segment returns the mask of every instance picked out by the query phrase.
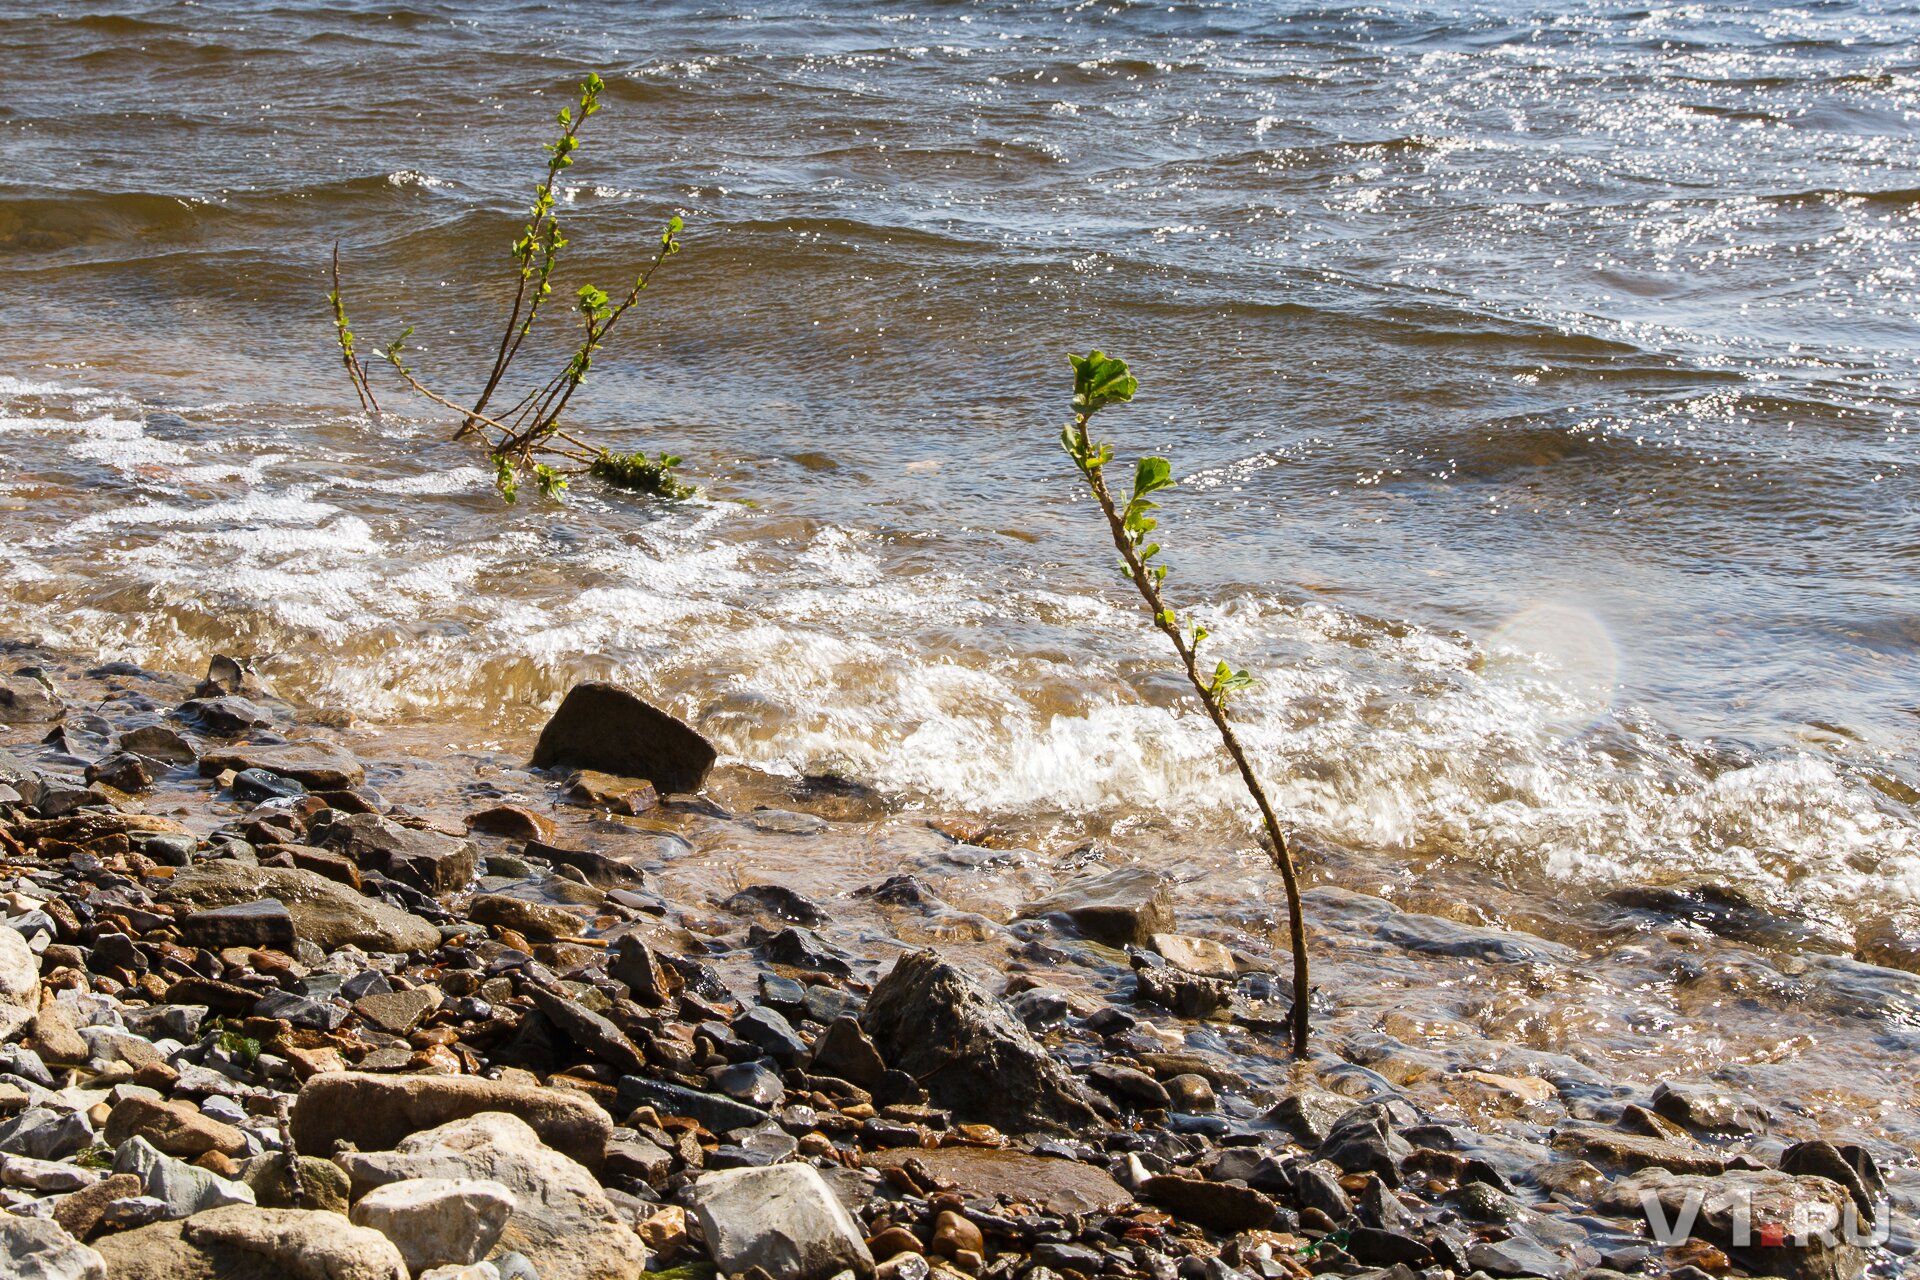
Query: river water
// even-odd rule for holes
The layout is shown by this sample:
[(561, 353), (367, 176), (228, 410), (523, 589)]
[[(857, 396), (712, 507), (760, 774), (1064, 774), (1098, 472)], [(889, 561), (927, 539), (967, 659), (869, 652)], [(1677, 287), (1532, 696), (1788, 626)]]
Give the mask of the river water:
[[(781, 776), (833, 773), (872, 787), (892, 814), (959, 813), (1046, 859), (1095, 843), (1179, 871), (1201, 913), (1272, 893), (1241, 795), (1126, 587), (1056, 440), (1070, 394), (1065, 352), (1099, 346), (1133, 362), (1141, 395), (1100, 420), (1122, 456), (1164, 451), (1180, 479), (1163, 513), (1170, 596), (1213, 628), (1219, 653), (1261, 677), (1234, 711), (1316, 880), (1575, 938), (1579, 905), (1632, 886), (1718, 884), (1810, 921), (1836, 950), (1912, 930), (1920, 913), (1920, 511), (1914, 461), (1920, 393), (1920, 7), (1886, 0), (1658, 7), (1522, 3), (1314, 7), (1281, 3), (856, 5), (831, 2), (730, 7), (372, 4), (0, 5), (0, 635), (181, 670), (219, 649), (257, 655), (282, 691), (419, 746), (517, 752), (571, 682), (619, 677), (698, 723), (733, 761)], [(360, 416), (331, 344), (325, 261), (338, 240), (356, 329), (371, 347), (416, 324), (414, 367), (456, 399), (476, 388), (510, 288), (507, 249), (569, 87), (591, 69), (609, 86), (561, 194), (571, 245), (557, 296), (628, 277), (676, 211), (685, 246), (597, 362), (572, 422), (596, 441), (679, 453), (701, 499), (664, 505), (577, 484), (569, 500), (503, 506), (447, 416), (383, 380), (384, 423)], [(807, 876), (811, 844), (758, 843), (759, 874)], [(527, 368), (560, 359), (557, 328)]]

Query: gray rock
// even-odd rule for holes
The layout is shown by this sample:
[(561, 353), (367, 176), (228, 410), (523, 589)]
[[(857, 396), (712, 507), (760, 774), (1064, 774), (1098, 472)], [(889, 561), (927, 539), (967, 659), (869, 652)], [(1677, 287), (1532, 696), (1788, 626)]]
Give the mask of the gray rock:
[(467, 840), (402, 826), (379, 814), (351, 814), (327, 826), (323, 844), (342, 853), (363, 868), (375, 869), (395, 880), (436, 896), (464, 890), (473, 881), (478, 867), (474, 846)]
[(538, 1010), (564, 1035), (582, 1050), (626, 1073), (637, 1073), (645, 1068), (645, 1058), (624, 1032), (608, 1019), (557, 993), (537, 987), (528, 987), (527, 993)]
[(153, 725), (134, 729), (122, 734), (120, 741), (122, 748), (146, 759), (166, 764), (190, 764), (197, 760), (197, 753), (191, 742), (182, 735), (165, 726)]
[(699, 734), (672, 716), (648, 704), (631, 690), (613, 683), (589, 682), (573, 686), (540, 736), (530, 763), (536, 768), (567, 766), (650, 780), (662, 794), (697, 791), (716, 758), (716, 749)]
[(807, 1047), (783, 1015), (770, 1007), (754, 1006), (744, 1011), (732, 1021), (732, 1030), (737, 1037), (759, 1049), (783, 1065), (790, 1065), (804, 1053)]
[(184, 1218), (211, 1209), (232, 1205), (252, 1206), (255, 1202), (253, 1191), (244, 1184), (219, 1177), (210, 1171), (167, 1156), (141, 1137), (135, 1135), (122, 1143), (115, 1154), (114, 1173), (131, 1173), (140, 1178), (146, 1194), (160, 1200), (166, 1205), (166, 1218)]
[(1545, 1280), (1556, 1280), (1569, 1274), (1570, 1266), (1565, 1260), (1541, 1244), (1523, 1237), (1516, 1237), (1504, 1241), (1475, 1243), (1468, 1250), (1467, 1258), (1470, 1266), (1495, 1278), (1541, 1277)]
[(66, 1193), (82, 1189), (100, 1180), (101, 1175), (96, 1171), (67, 1163), (15, 1155), (0, 1157), (0, 1185), (21, 1188), (46, 1193)]
[(827, 1280), (847, 1269), (859, 1276), (871, 1275), (875, 1266), (858, 1225), (816, 1170), (804, 1164), (783, 1164), (760, 1168), (746, 1168), (704, 1173), (695, 1183), (689, 1198), (714, 1264), (723, 1274), (736, 1275), (756, 1266), (783, 1280)]
[(350, 1216), (355, 1225), (372, 1228), (393, 1242), (414, 1274), (436, 1267), (469, 1265), (482, 1259), (495, 1246), (515, 1206), (515, 1195), (506, 1185), (490, 1180), (429, 1178), (401, 1180), (375, 1188), (353, 1205)]
[(1148, 946), (1154, 933), (1171, 933), (1175, 923), (1170, 880), (1160, 873), (1139, 867), (1126, 867), (1074, 881), (1051, 895), (1022, 906), (1018, 914), (1023, 918), (1057, 914), (1066, 916), (1084, 936), (1113, 947)]
[(869, 1090), (877, 1088), (887, 1069), (879, 1051), (854, 1017), (845, 1014), (832, 1022), (816, 1041), (810, 1068), (812, 1074), (839, 1078)]
[(296, 936), (293, 920), (285, 904), (269, 898), (192, 912), (179, 921), (182, 941), (188, 945), (217, 950), (228, 947), (271, 948), (290, 953)]
[(1663, 1082), (1655, 1088), (1652, 1100), (1654, 1111), (1663, 1117), (1698, 1130), (1726, 1133), (1753, 1134), (1765, 1132), (1769, 1125), (1765, 1109), (1751, 1098), (1709, 1085), (1686, 1082)]
[(779, 1076), (760, 1062), (734, 1063), (715, 1070), (709, 1075), (713, 1086), (721, 1092), (737, 1100), (763, 1108), (776, 1107), (784, 1101), (785, 1090)]
[[(401, 991), (379, 991), (361, 995), (353, 1004), (353, 1010), (363, 1021), (391, 1035), (406, 1035), (416, 1027), (422, 1018), (441, 1005), (443, 994), (438, 987), (428, 984)], [(375, 973), (374, 977), (379, 978), (384, 987), (384, 976)]]
[(245, 866), (229, 860), (197, 863), (174, 876), (162, 893), (166, 899), (207, 907), (254, 901), (266, 895), (285, 904), (292, 918), (296, 938), (331, 952), (349, 944), (373, 952), (405, 952), (431, 950), (440, 944), (440, 932), (425, 921), (308, 870)]
[(652, 1106), (662, 1115), (690, 1117), (717, 1134), (723, 1134), (733, 1130), (757, 1127), (770, 1119), (768, 1112), (719, 1094), (703, 1092), (672, 1083), (635, 1075), (622, 1076), (619, 1081), (618, 1104), (624, 1112), (643, 1106)]
[(26, 1109), (0, 1128), (0, 1152), (42, 1160), (58, 1160), (84, 1149), (93, 1142), (93, 1131), (84, 1114), (46, 1106), (34, 1106)]
[(1068, 1069), (1041, 1046), (1006, 1007), (930, 949), (901, 956), (870, 996), (860, 1023), (889, 1065), (922, 1081), (935, 1105), (951, 1110), (960, 1120), (990, 1123), (1010, 1133), (1041, 1128), (1084, 1129), (1099, 1126), (1098, 1112)]
[(106, 1264), (100, 1254), (76, 1241), (65, 1229), (50, 1219), (0, 1214), (0, 1274), (12, 1280), (107, 1280)]
[(230, 737), (251, 728), (268, 727), (273, 723), (271, 713), (257, 704), (240, 697), (193, 698), (177, 708), (175, 714), (202, 731), (213, 736)]
[(0, 1041), (12, 1037), (39, 1009), (41, 985), (38, 959), (21, 933), (10, 925), (0, 924)]
[(348, 1010), (329, 1002), (316, 1000), (287, 991), (275, 991), (264, 995), (250, 1010), (256, 1016), (283, 1020), (295, 1025), (329, 1032), (338, 1028), (348, 1016)]
[(408, 1271), (396, 1247), (375, 1231), (352, 1225), (334, 1212), (235, 1206), (214, 1209), (181, 1222), (165, 1222), (101, 1238), (97, 1244), (114, 1280), (407, 1280)]
[[(1773, 1171), (1731, 1171), (1713, 1176), (1675, 1174), (1664, 1169), (1648, 1168), (1613, 1182), (1597, 1202), (1601, 1209), (1627, 1216), (1644, 1217), (1656, 1236), (1669, 1229), (1695, 1236), (1725, 1249), (1738, 1264), (1755, 1273), (1790, 1280), (1853, 1280), (1865, 1270), (1865, 1254), (1841, 1230), (1854, 1207), (1847, 1189), (1823, 1177), (1805, 1177)], [(1802, 1241), (1795, 1231), (1802, 1225), (1813, 1229)], [(1781, 1236), (1773, 1237), (1767, 1228), (1781, 1228)]]
[(541, 1143), (532, 1128), (515, 1116), (493, 1110), (412, 1135), (391, 1152), (349, 1152), (336, 1157), (336, 1163), (350, 1175), (356, 1194), (363, 1196), (379, 1186), (411, 1179), (487, 1180), (505, 1185), (517, 1202), (497, 1242), (498, 1249), (526, 1255), (542, 1280), (635, 1280), (646, 1268), (648, 1251), (585, 1168)]

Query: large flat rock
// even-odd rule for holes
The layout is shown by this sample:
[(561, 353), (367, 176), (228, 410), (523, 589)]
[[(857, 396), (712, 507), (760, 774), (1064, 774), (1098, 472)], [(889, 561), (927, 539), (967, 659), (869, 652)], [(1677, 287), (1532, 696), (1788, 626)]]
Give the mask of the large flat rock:
[(606, 1112), (583, 1096), (561, 1090), (462, 1076), (391, 1075), (356, 1072), (331, 1072), (314, 1075), (305, 1083), (292, 1109), (291, 1128), (297, 1148), (305, 1154), (326, 1155), (343, 1139), (365, 1152), (396, 1147), (415, 1134), (485, 1112), (503, 1112), (519, 1117), (549, 1146), (589, 1168), (599, 1168), (612, 1127)]
[(913, 1159), (941, 1182), (952, 1184), (963, 1196), (991, 1198), (1001, 1194), (1056, 1214), (1116, 1213), (1133, 1201), (1133, 1197), (1105, 1171), (1081, 1161), (1036, 1156), (1012, 1150), (956, 1147), (931, 1150), (905, 1148), (868, 1153), (865, 1163), (883, 1169), (901, 1166)]

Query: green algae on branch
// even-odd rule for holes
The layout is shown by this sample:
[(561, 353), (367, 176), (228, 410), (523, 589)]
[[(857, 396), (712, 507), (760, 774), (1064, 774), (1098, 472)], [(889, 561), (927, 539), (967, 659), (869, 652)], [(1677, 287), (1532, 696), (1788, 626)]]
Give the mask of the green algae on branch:
[(1130, 402), (1139, 386), (1125, 362), (1095, 350), (1085, 357), (1069, 355), (1075, 376), (1072, 421), (1061, 430), (1061, 444), (1081, 473), (1106, 518), (1125, 576), (1136, 585), (1151, 614), (1153, 623), (1171, 642), (1188, 680), (1202, 702), (1261, 817), (1272, 858), (1281, 875), (1288, 905), (1294, 980), (1293, 1002), (1289, 1017), (1293, 1056), (1308, 1056), (1310, 995), (1309, 968), (1299, 884), (1288, 840), (1228, 718), (1227, 707), (1232, 694), (1253, 684), (1253, 677), (1221, 660), (1204, 676), (1197, 652), (1210, 633), (1196, 622), (1184, 628), (1160, 591), (1169, 567), (1153, 563), (1163, 548), (1148, 540), (1159, 522), (1148, 513), (1159, 508), (1150, 495), (1175, 486), (1169, 460), (1155, 456), (1142, 457), (1136, 464), (1130, 496), (1124, 508), (1118, 505), (1106, 482), (1104, 468), (1114, 455), (1111, 446), (1090, 437), (1092, 416), (1110, 405)]
[[(622, 455), (582, 440), (562, 424), (563, 415), (611, 330), (636, 303), (666, 258), (679, 252), (680, 217), (669, 217), (653, 256), (619, 300), (590, 282), (579, 287), (575, 296), (579, 336), (566, 363), (543, 383), (530, 388), (505, 410), (486, 413), (553, 291), (553, 274), (564, 249), (570, 244), (556, 212), (555, 187), (560, 174), (575, 163), (581, 124), (599, 111), (604, 83), (596, 73), (582, 81), (577, 106), (562, 107), (557, 117), (561, 133), (545, 147), (549, 158), (525, 224), (511, 246), (517, 285), (493, 362), (475, 402), (465, 407), (430, 388), (405, 361), (410, 325), (381, 354), (409, 389), (463, 416), (454, 440), (477, 434), (486, 439), (499, 493), (510, 503), (516, 501), (523, 483), (532, 483), (544, 497), (559, 498), (572, 476), (589, 475), (615, 488), (675, 499), (693, 496), (696, 490), (674, 478), (671, 468), (681, 460), (663, 451), (652, 460), (642, 451)], [(365, 413), (377, 419), (381, 410), (357, 351), (341, 290), (338, 245), (332, 259), (332, 289), (328, 296), (343, 363)]]

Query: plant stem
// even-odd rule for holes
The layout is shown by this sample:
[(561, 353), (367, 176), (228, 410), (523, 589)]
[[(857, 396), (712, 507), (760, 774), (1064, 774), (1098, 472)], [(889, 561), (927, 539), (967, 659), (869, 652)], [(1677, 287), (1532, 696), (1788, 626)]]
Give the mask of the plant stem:
[[(1289, 842), (1222, 706), (1210, 692), (1199, 671), (1194, 648), (1182, 634), (1132, 538), (1128, 536), (1124, 518), (1107, 487), (1101, 466), (1082, 467), (1091, 489), (1106, 518), (1114, 544), (1124, 560), (1130, 576), (1151, 611), (1154, 625), (1166, 635), (1180, 657), (1186, 677), (1199, 697), (1259, 811), (1269, 840), (1271, 858), (1281, 875), (1287, 901), (1291, 939), (1294, 994), (1289, 1016), (1293, 1057), (1301, 1059), (1308, 1057), (1310, 1005), (1309, 961), (1298, 877)], [(1089, 432), (1089, 414), (1078, 414), (1074, 425), (1083, 457), (1093, 453)]]

